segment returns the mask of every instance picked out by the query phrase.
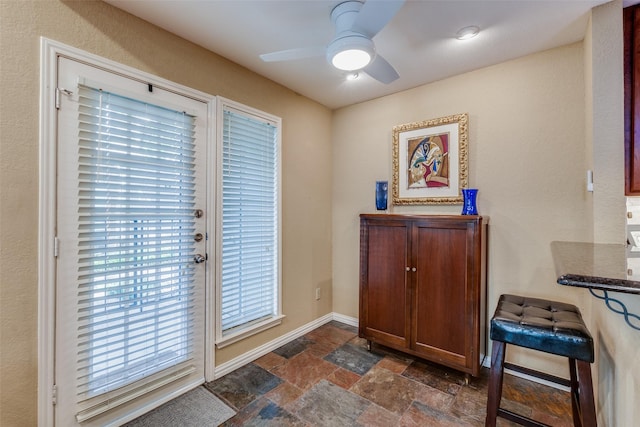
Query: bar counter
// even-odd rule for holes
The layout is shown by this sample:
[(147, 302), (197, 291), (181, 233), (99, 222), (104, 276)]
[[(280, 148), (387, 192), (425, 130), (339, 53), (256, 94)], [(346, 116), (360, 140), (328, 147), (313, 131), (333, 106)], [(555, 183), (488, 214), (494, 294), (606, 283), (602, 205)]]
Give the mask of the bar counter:
[(608, 244), (555, 241), (550, 244), (554, 261), (556, 273), (558, 277), (557, 282), (562, 285), (634, 294), (640, 294), (640, 251), (633, 251), (630, 246), (619, 244)]

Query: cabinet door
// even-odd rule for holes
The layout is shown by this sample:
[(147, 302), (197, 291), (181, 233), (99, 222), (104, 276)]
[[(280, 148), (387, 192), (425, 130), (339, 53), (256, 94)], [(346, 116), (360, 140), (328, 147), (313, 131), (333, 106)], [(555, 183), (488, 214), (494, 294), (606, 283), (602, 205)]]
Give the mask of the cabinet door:
[(409, 293), (407, 287), (407, 260), (409, 228), (404, 221), (365, 221), (362, 226), (361, 235), (360, 320), (360, 333), (362, 337), (397, 347), (408, 347), (409, 327)]
[(414, 274), (414, 303), (412, 319), (412, 349), (430, 359), (450, 366), (467, 367), (471, 362), (474, 329), (471, 278), (468, 267), (472, 259), (473, 233), (473, 224), (458, 221), (431, 223), (417, 223), (413, 231), (412, 244), (412, 254), (417, 270)]

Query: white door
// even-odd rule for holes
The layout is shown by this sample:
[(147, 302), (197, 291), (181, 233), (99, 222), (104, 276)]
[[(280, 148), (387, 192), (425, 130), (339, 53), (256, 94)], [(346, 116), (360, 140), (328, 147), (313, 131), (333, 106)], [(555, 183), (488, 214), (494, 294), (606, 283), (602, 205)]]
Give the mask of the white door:
[(125, 420), (141, 408), (185, 391), (204, 381), (206, 226), (205, 205), (206, 153), (208, 103), (140, 81), (61, 57), (58, 62), (57, 208), (56, 212), (57, 240), (55, 352), (55, 421), (57, 426), (102, 425)]

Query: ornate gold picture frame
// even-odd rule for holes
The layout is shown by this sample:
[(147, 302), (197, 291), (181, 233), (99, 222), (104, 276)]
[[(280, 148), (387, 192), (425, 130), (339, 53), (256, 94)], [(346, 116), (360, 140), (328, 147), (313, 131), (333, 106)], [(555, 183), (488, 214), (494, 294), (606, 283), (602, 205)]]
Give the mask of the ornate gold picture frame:
[(468, 186), (468, 113), (463, 113), (434, 119), (394, 126), (393, 131), (393, 189), (392, 200), (395, 205), (449, 204), (463, 204), (461, 189)]

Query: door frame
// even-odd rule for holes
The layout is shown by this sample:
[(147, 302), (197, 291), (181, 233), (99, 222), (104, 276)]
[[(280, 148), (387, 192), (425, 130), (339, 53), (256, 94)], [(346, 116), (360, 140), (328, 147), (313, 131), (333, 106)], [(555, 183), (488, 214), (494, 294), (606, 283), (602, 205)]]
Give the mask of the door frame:
[[(214, 380), (215, 356), (214, 348), (215, 332), (215, 293), (214, 289), (215, 269), (215, 222), (216, 204), (215, 200), (216, 176), (215, 172), (216, 158), (216, 97), (212, 95), (190, 88), (41, 36), (40, 41), (39, 147), (39, 205), (38, 228), (38, 359), (38, 426), (53, 426), (55, 422), (54, 406), (56, 398), (55, 383), (55, 355), (56, 267), (56, 214), (57, 196), (56, 192), (57, 124), (57, 57), (61, 56), (168, 89), (173, 89), (184, 95), (206, 103), (209, 126), (206, 133), (206, 179), (207, 239), (206, 250), (211, 262), (207, 263), (205, 275), (205, 364), (204, 368), (206, 381)], [(176, 396), (168, 396), (155, 402), (157, 406)], [(144, 411), (151, 409), (145, 406)]]

